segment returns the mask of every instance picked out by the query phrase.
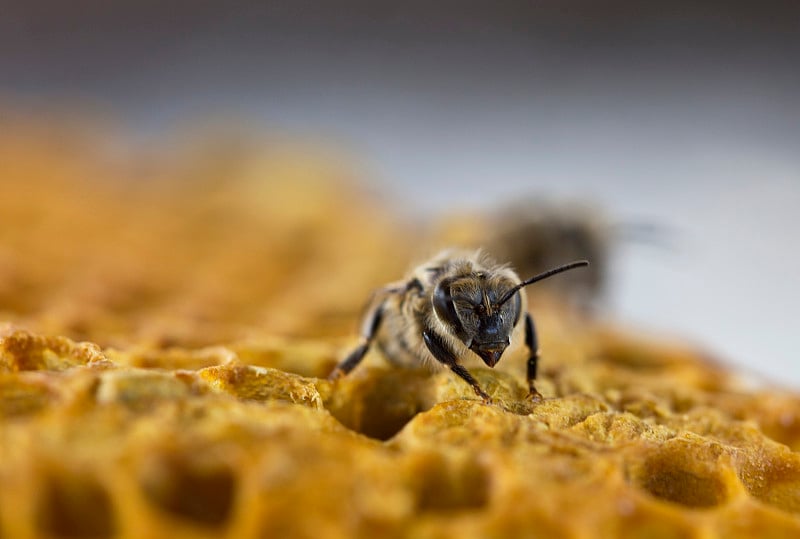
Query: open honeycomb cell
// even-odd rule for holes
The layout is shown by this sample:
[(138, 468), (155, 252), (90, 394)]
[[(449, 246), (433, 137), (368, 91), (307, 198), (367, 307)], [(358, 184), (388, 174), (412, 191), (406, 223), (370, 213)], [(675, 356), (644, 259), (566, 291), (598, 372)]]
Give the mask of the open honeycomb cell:
[(623, 538), (800, 537), (800, 395), (770, 388), (746, 390), (726, 367), (679, 343), (656, 342), (591, 320), (554, 294), (537, 296), (534, 305), (542, 343), (540, 401), (526, 401), (524, 350), (511, 350), (495, 369), (470, 368), (496, 404), (486, 405), (452, 373), (393, 369), (376, 350), (349, 376), (331, 383), (325, 377), (354, 343), (358, 316), (373, 287), (395, 280), (420, 253), (419, 228), (405, 227), (386, 205), (357, 187), (345, 165), (276, 141), (210, 140), (174, 153), (139, 155), (137, 168), (101, 152), (103, 136), (88, 129), (3, 121), (0, 146), (0, 538), (251, 538), (274, 537), (352, 538), (619, 537)]
[(141, 484), (143, 494), (154, 507), (173, 517), (186, 520), (202, 527), (215, 528), (223, 527), (230, 519), (237, 489), (237, 481), (235, 472), (226, 466), (212, 466), (189, 462), (161, 459), (157, 462), (150, 463), (141, 473)]
[(730, 460), (724, 449), (720, 444), (694, 436), (684, 436), (677, 438), (673, 438), (653, 448), (641, 463), (636, 464), (635, 483), (652, 495), (663, 500), (693, 508), (710, 508), (724, 504), (731, 500), (742, 488), (733, 469), (728, 461)]
[(36, 528), (43, 536), (59, 538), (94, 538), (100, 539), (116, 537), (116, 518), (110, 495), (100, 483), (83, 475), (73, 476), (63, 472), (44, 477), (40, 487), (36, 513)]

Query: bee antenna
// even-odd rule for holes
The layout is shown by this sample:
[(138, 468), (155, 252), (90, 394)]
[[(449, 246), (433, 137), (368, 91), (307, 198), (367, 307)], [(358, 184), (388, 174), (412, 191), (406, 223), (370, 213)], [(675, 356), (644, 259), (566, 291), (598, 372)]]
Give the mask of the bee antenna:
[(589, 262), (586, 260), (578, 260), (554, 268), (534, 276), (524, 281), (517, 285), (505, 294), (496, 304), (496, 306), (500, 306), (509, 300), (517, 291), (526, 286), (563, 272), (580, 267), (589, 266)]

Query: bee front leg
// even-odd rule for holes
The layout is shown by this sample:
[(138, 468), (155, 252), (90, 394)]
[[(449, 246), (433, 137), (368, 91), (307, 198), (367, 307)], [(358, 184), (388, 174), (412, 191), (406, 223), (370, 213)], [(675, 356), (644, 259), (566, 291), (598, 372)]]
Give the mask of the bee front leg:
[(481, 399), (488, 404), (492, 403), (491, 397), (485, 393), (467, 369), (458, 363), (454, 353), (449, 348), (446, 344), (435, 332), (425, 331), (423, 334), (423, 339), (428, 349), (434, 357), (436, 359), (451, 369), (457, 375), (467, 382)]
[(329, 380), (335, 380), (346, 375), (350, 372), (362, 361), (372, 342), (373, 341), (382, 321), (383, 303), (379, 303), (366, 314), (364, 321), (364, 330), (362, 336), (362, 343), (356, 348), (342, 361), (338, 364), (328, 377)]
[(528, 398), (534, 400), (540, 400), (544, 398), (535, 387), (535, 381), (537, 374), (538, 360), (540, 356), (534, 323), (531, 315), (526, 312), (525, 319), (525, 341), (529, 351), (529, 357), (527, 363), (527, 381), (529, 389)]

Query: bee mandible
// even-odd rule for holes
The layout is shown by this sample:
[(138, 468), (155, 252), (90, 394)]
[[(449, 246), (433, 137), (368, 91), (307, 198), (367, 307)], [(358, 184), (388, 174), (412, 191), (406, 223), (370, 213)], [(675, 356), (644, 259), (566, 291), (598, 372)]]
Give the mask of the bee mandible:
[(408, 367), (443, 364), (468, 383), (479, 397), (488, 403), (491, 399), (460, 361), (473, 352), (491, 369), (495, 366), (510, 343), (513, 332), (522, 324), (529, 355), (527, 362), (527, 379), (530, 399), (542, 399), (535, 385), (539, 353), (533, 317), (526, 310), (526, 297), (519, 292), (523, 287), (565, 271), (588, 265), (588, 261), (580, 260), (559, 266), (523, 281), (507, 266), (497, 264), (480, 251), (465, 251), (447, 250), (416, 268), (406, 280), (383, 288), (377, 291), (363, 321), (362, 341), (334, 370), (328, 378), (336, 379), (349, 373), (361, 362), (372, 343), (376, 342), (386, 358), (398, 365)]

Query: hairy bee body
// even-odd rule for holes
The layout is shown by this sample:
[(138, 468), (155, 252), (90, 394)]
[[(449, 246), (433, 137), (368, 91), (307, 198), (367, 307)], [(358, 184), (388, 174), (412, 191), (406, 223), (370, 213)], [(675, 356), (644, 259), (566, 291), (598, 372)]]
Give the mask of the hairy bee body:
[(539, 354), (533, 319), (527, 311), (524, 294), (519, 293), (521, 288), (550, 276), (576, 267), (588, 265), (587, 261), (579, 261), (552, 269), (522, 282), (514, 271), (491, 260), (480, 251), (447, 250), (415, 269), (406, 281), (390, 285), (378, 291), (365, 317), (362, 332), (363, 342), (336, 367), (331, 375), (332, 379), (345, 375), (360, 363), (372, 343), (376, 343), (390, 362), (401, 366), (410, 367), (443, 365), (447, 367), (469, 384), (478, 396), (487, 402), (491, 400), (461, 362), (470, 357), (478, 357), (490, 368), (494, 367), (510, 344), (514, 334), (522, 331), (529, 351), (527, 377), (531, 397), (541, 397), (534, 385)]
[[(406, 281), (386, 288), (388, 293), (382, 308), (382, 321), (375, 338), (378, 346), (388, 360), (395, 365), (408, 368), (426, 367), (436, 371), (446, 367), (434, 357), (423, 341), (422, 335), (430, 328), (437, 332), (461, 361), (474, 356), (468, 345), (454, 335), (452, 328), (437, 317), (433, 304), (433, 296), (436, 286), (444, 280), (462, 278), (467, 281), (473, 280), (474, 296), (479, 293), (480, 281), (484, 280), (487, 287), (504, 292), (521, 282), (514, 270), (497, 264), (481, 251), (447, 250), (413, 270)], [(514, 326), (516, 334), (522, 327), (522, 317), (517, 317)], [(525, 312), (526, 298), (521, 294), (521, 311)], [(390, 292), (399, 289), (403, 291), (399, 294)]]

